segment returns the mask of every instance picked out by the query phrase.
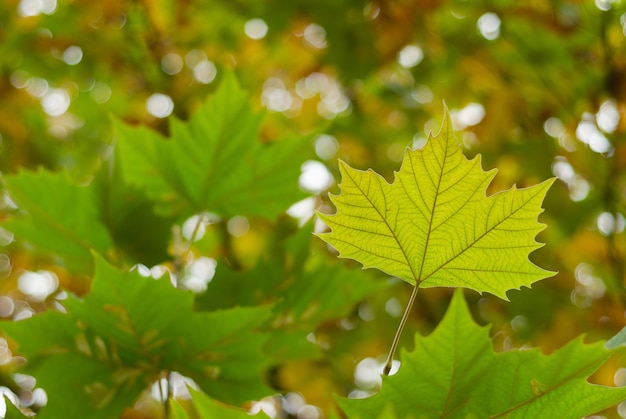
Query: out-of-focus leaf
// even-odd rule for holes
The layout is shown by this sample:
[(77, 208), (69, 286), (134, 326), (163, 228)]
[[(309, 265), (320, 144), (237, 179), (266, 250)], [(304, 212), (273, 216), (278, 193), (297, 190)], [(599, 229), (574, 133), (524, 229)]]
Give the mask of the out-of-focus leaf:
[(478, 326), (473, 320), (460, 290), (457, 290), (444, 319), (429, 337), (416, 336), (414, 352), (403, 352), (401, 368), (395, 376), (384, 377), (381, 392), (364, 400), (340, 399), (340, 404), (350, 417), (372, 417), (391, 405), (398, 417), (441, 418), (483, 418), (498, 417), (521, 418), (554, 418), (575, 419), (595, 413), (626, 399), (626, 388), (614, 388), (590, 384), (586, 379), (616, 352), (604, 348), (603, 341), (585, 345), (580, 337), (548, 356), (537, 350), (514, 350), (496, 354), (491, 346), (487, 328)]
[(133, 263), (155, 264), (167, 259), (167, 245), (173, 220), (155, 215), (151, 204), (143, 193), (126, 184), (115, 167), (110, 170), (106, 165), (99, 170), (92, 182), (86, 185), (79, 185), (66, 174), (43, 171), (33, 172), (23, 171), (18, 174), (5, 176), (5, 182), (12, 197), (25, 214), (11, 217), (3, 225), (15, 234), (18, 240), (26, 241), (61, 261), (71, 270), (80, 273), (91, 273), (93, 268), (92, 248), (101, 254), (113, 257), (121, 256)]
[(111, 236), (103, 222), (103, 213), (97, 192), (89, 186), (80, 186), (70, 180), (67, 174), (42, 171), (34, 172), (23, 171), (15, 175), (6, 176), (4, 180), (11, 196), (22, 211), (26, 212), (22, 216), (9, 218), (3, 226), (10, 230), (21, 240), (26, 240), (37, 247), (58, 257), (70, 268), (80, 272), (87, 273), (91, 271), (93, 262), (91, 248), (102, 254), (107, 254), (113, 244)]
[(155, 214), (153, 204), (146, 196), (144, 192), (129, 185), (122, 177), (119, 163), (110, 161), (111, 167), (105, 166), (97, 173), (93, 187), (97, 189), (101, 202), (103, 221), (107, 227), (119, 253), (123, 254), (125, 259), (132, 263), (141, 263), (151, 267), (168, 259), (167, 245), (171, 235), (171, 228), (174, 223), (173, 219)]
[(328, 320), (338, 319), (349, 314), (357, 303), (388, 284), (383, 281), (377, 281), (359, 271), (349, 270), (338, 264), (332, 264), (323, 258), (313, 255), (304, 261), (299, 256), (310, 247), (312, 225), (308, 224), (287, 241), (284, 255), (273, 253), (271, 257), (262, 260), (249, 271), (236, 271), (231, 269), (224, 263), (219, 264), (215, 275), (204, 294), (196, 298), (197, 307), (203, 310), (221, 309), (238, 306), (273, 305), (273, 318), (270, 326), (273, 330), (268, 342), (272, 352), (283, 358), (289, 356), (284, 352), (287, 346), (292, 357), (305, 353), (307, 346), (305, 337), (321, 323)]
[(71, 296), (65, 303), (68, 313), (48, 312), (20, 322), (2, 324), (2, 329), (18, 343), (19, 351), (30, 360), (24, 371), (35, 377), (48, 396), (48, 403), (41, 413), (41, 418), (74, 417), (107, 418), (116, 417), (151, 383), (159, 378), (163, 371), (176, 371), (194, 380), (200, 387), (214, 398), (235, 404), (265, 396), (270, 391), (260, 379), (260, 371), (268, 362), (261, 350), (266, 338), (253, 330), (267, 319), (269, 308), (236, 308), (205, 313), (192, 312), (193, 293), (174, 289), (166, 279), (156, 280), (141, 277), (136, 273), (120, 273), (97, 256), (96, 272), (91, 292), (82, 300)]
[(340, 161), (342, 177), (341, 194), (330, 196), (338, 211), (332, 215), (317, 214), (333, 231), (318, 236), (339, 250), (340, 257), (356, 259), (366, 268), (374, 267), (421, 287), (465, 287), (481, 292), (489, 292), (504, 299), (508, 290), (529, 285), (554, 274), (530, 263), (528, 253), (542, 246), (534, 238), (545, 226), (537, 221), (543, 199), (553, 179), (532, 187), (523, 189), (512, 188), (488, 197), (484, 194), (497, 170), (482, 171), (479, 156), (469, 161), (465, 158), (453, 135), (450, 118), (447, 113), (439, 135), (431, 135), (423, 149), (406, 151), (402, 167), (391, 184), (373, 171), (359, 171)]
[(224, 418), (233, 419), (239, 419), (260, 418), (258, 419), (270, 418), (262, 411), (252, 416), (248, 411), (224, 404), (211, 398), (205, 394), (189, 388), (192, 396), (191, 407), (193, 410), (193, 414), (188, 414), (182, 406), (175, 400), (171, 401), (172, 410), (174, 419), (220, 419)]
[(297, 181), (301, 165), (306, 158), (308, 143), (300, 138), (285, 138), (272, 144), (261, 144), (258, 138), (262, 115), (253, 113), (248, 97), (240, 87), (232, 73), (224, 77), (218, 90), (194, 115), (187, 124), (172, 118), (170, 127), (172, 138), (168, 141), (157, 133), (144, 127), (133, 128), (117, 122), (118, 152), (123, 171), (129, 182), (145, 190), (160, 213), (184, 217), (205, 211), (209, 211), (223, 216), (246, 215), (257, 215), (272, 218), (303, 196)]

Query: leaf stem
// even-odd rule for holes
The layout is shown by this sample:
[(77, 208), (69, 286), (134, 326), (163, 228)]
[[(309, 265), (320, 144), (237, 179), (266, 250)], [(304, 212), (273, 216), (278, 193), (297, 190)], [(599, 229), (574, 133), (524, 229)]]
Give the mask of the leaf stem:
[[(158, 384), (159, 392), (163, 408), (163, 419), (169, 419), (169, 405), (170, 393), (171, 377), (171, 373), (166, 373), (165, 371), (161, 374), (162, 378), (159, 379)], [(164, 378), (166, 381), (166, 387), (164, 390), (162, 381)]]
[(383, 371), (383, 375), (388, 376), (391, 372), (394, 355), (396, 351), (403, 329), (409, 316), (417, 295), (419, 288), (417, 285), (414, 285), (413, 289), (406, 307), (403, 315), (400, 322), (390, 349), (388, 355)]

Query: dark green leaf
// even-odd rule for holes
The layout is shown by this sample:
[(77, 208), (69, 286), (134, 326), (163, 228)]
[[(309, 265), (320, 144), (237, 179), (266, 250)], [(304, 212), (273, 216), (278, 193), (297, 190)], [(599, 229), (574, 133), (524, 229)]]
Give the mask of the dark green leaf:
[(40, 386), (47, 392), (49, 401), (41, 417), (79, 417), (102, 418), (117, 417), (149, 384), (158, 379), (163, 371), (176, 371), (192, 379), (212, 397), (235, 404), (264, 396), (270, 391), (258, 376), (268, 359), (260, 352), (266, 338), (253, 330), (267, 319), (269, 308), (236, 308), (206, 313), (192, 312), (193, 293), (174, 289), (166, 279), (156, 280), (141, 277), (136, 273), (122, 273), (112, 268), (102, 258), (96, 257), (96, 272), (91, 293), (83, 300), (71, 296), (66, 302), (67, 314), (48, 312), (23, 321), (3, 324), (2, 329), (19, 344), (19, 351), (30, 360), (25, 371), (36, 377)]
[(383, 378), (382, 390), (378, 394), (363, 400), (340, 399), (340, 404), (350, 417), (372, 417), (381, 413), (390, 404), (399, 418), (413, 415), (420, 418), (493, 418), (497, 417), (518, 418), (552, 418), (575, 419), (595, 413), (618, 403), (626, 398), (626, 388), (613, 388), (590, 384), (586, 379), (616, 352), (605, 349), (602, 341), (585, 345), (580, 337), (550, 355), (544, 355), (538, 350), (516, 350), (495, 354), (490, 343), (487, 328), (478, 326), (472, 319), (461, 292), (457, 291), (445, 317), (434, 332), (428, 337), (416, 336), (414, 352), (403, 352), (401, 369), (396, 375)]
[(139, 191), (124, 183), (116, 167), (109, 167), (105, 164), (97, 173), (94, 181), (87, 185), (79, 185), (66, 174), (43, 171), (33, 172), (23, 171), (16, 175), (5, 176), (5, 181), (11, 195), (24, 214), (10, 218), (4, 223), (5, 227), (13, 232), (19, 240), (27, 241), (61, 261), (69, 269), (79, 273), (91, 273), (93, 268), (92, 249), (111, 258), (122, 257), (133, 263), (155, 264), (167, 259), (167, 244), (173, 220), (155, 215), (150, 201)]

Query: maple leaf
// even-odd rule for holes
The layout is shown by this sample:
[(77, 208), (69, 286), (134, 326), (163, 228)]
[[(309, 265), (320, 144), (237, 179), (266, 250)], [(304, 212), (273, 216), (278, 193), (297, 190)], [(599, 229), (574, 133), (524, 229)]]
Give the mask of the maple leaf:
[(171, 141), (167, 140), (158, 133), (145, 127), (131, 127), (115, 121), (116, 132), (118, 137), (117, 150), (124, 174), (130, 183), (145, 191), (155, 204), (156, 210), (161, 214), (185, 217), (208, 210), (222, 216), (247, 215), (258, 215), (272, 218), (305, 195), (299, 188), (297, 180), (303, 163), (310, 152), (309, 143), (302, 138), (286, 138), (264, 145), (258, 140), (263, 115), (253, 112), (250, 100), (231, 73), (226, 73), (215, 94), (185, 123), (172, 117), (170, 121)]
[(96, 256), (95, 273), (91, 292), (83, 299), (71, 296), (64, 302), (68, 313), (48, 312), (21, 321), (2, 323), (1, 329), (18, 343), (19, 352), (27, 357), (28, 363), (23, 372), (32, 374), (48, 395), (48, 402), (41, 414), (41, 418), (72, 417), (107, 418), (117, 417), (153, 382), (159, 379), (163, 371), (176, 371), (192, 379), (208, 394), (216, 399), (235, 404), (265, 396), (271, 391), (261, 382), (260, 371), (269, 362), (261, 349), (266, 340), (266, 335), (253, 331), (266, 321), (271, 311), (266, 307), (239, 307), (209, 312), (192, 312), (194, 293), (176, 289), (164, 278), (157, 280), (142, 277), (136, 272), (121, 272), (111, 267), (100, 256)]
[(609, 387), (591, 384), (586, 380), (592, 373), (617, 352), (624, 339), (606, 346), (601, 342), (584, 344), (581, 336), (549, 355), (542, 354), (538, 349), (526, 350), (513, 350), (495, 354), (490, 342), (488, 328), (479, 326), (473, 321), (461, 290), (457, 290), (444, 318), (432, 334), (427, 337), (416, 335), (414, 352), (403, 352), (401, 357), (403, 366), (395, 376), (384, 377), (381, 392), (363, 400), (339, 399), (340, 404), (350, 418), (377, 417), (391, 406), (397, 417), (436, 418), (554, 418), (575, 419), (595, 413), (618, 403), (626, 398), (626, 387)]
[(504, 299), (508, 290), (531, 284), (554, 274), (535, 265), (528, 258), (529, 253), (542, 246), (534, 237), (546, 226), (537, 221), (543, 199), (554, 178), (531, 187), (519, 189), (514, 186), (510, 189), (487, 197), (486, 190), (497, 170), (482, 171), (480, 155), (471, 160), (466, 159), (453, 135), (448, 111), (439, 135), (431, 135), (422, 150), (406, 150), (401, 168), (391, 184), (372, 170), (364, 171), (356, 170), (340, 160), (341, 182), (339, 195), (331, 195), (331, 199), (338, 211), (334, 215), (317, 214), (332, 229), (318, 236), (337, 249), (340, 257), (354, 259), (367, 268), (376, 268), (420, 287), (463, 287), (493, 294)]

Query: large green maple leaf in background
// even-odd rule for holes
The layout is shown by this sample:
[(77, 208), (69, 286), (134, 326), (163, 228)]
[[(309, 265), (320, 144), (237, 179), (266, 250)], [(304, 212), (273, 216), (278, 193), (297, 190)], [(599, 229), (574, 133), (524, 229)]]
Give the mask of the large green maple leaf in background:
[(253, 331), (267, 320), (271, 310), (265, 307), (235, 308), (202, 313), (192, 311), (194, 293), (176, 289), (164, 278), (157, 280), (141, 277), (135, 272), (123, 273), (109, 266), (101, 257), (96, 256), (96, 271), (91, 292), (82, 300), (71, 295), (65, 303), (67, 313), (47, 312), (22, 321), (1, 323), (0, 328), (18, 343), (18, 351), (27, 357), (29, 363), (23, 371), (36, 377), (38, 385), (48, 393), (48, 403), (39, 416), (43, 418), (116, 418), (153, 382), (160, 378), (163, 372), (176, 371), (192, 379), (212, 398), (235, 404), (260, 398), (272, 392), (263, 383), (260, 373), (269, 361), (261, 351), (267, 336)]
[(591, 384), (586, 379), (620, 349), (614, 349), (625, 342), (622, 335), (620, 342), (605, 345), (601, 342), (584, 344), (581, 336), (548, 356), (535, 349), (495, 353), (490, 342), (488, 328), (477, 325), (472, 318), (462, 293), (458, 289), (444, 318), (433, 333), (427, 337), (416, 335), (414, 351), (401, 353), (402, 367), (396, 375), (383, 378), (381, 392), (363, 400), (339, 399), (340, 404), (351, 419), (377, 417), (391, 407), (398, 418), (495, 418), (578, 419), (615, 405), (626, 398), (626, 387), (609, 387)]
[(545, 226), (537, 221), (543, 199), (553, 179), (529, 188), (515, 188), (486, 197), (486, 190), (497, 170), (482, 171), (479, 156), (471, 160), (466, 159), (454, 137), (448, 113), (438, 136), (431, 135), (422, 150), (407, 150), (400, 170), (391, 184), (372, 170), (364, 171), (354, 169), (340, 161), (341, 178), (340, 194), (330, 196), (338, 211), (334, 215), (317, 214), (332, 230), (319, 236), (339, 251), (341, 257), (354, 259), (367, 268), (374, 267), (419, 287), (432, 287), (441, 286), (470, 288), (480, 292), (488, 292), (506, 299), (506, 291), (530, 284), (554, 274), (531, 263), (528, 258), (529, 253), (541, 246), (534, 238)]
[(299, 190), (298, 181), (301, 165), (309, 154), (310, 144), (301, 138), (284, 138), (270, 144), (261, 144), (259, 137), (262, 115), (254, 113), (248, 97), (231, 73), (226, 73), (216, 93), (185, 123), (173, 118), (170, 125), (171, 139), (167, 140), (155, 131), (143, 127), (135, 128), (116, 122), (118, 152), (125, 176), (133, 184), (145, 190), (161, 213), (183, 217), (204, 211), (209, 211), (223, 216), (246, 215), (256, 215), (272, 218), (305, 195)]

